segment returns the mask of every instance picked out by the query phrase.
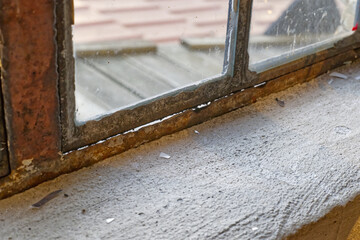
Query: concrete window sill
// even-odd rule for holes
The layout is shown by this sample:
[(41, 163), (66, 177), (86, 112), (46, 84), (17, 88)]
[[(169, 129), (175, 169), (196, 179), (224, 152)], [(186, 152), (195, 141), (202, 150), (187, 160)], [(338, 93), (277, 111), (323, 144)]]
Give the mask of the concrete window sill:
[[(336, 70), (350, 77), (346, 80), (332, 77), (326, 74), (312, 81), (266, 97), (251, 105), (196, 126), (162, 138), (106, 160), (91, 167), (62, 176), (0, 202), (0, 235), (4, 239), (88, 239), (280, 239), (294, 233), (307, 224), (317, 221), (337, 206), (344, 205), (359, 195), (360, 185), (360, 124), (360, 78), (360, 61)], [(325, 222), (318, 239), (357, 239), (351, 230), (360, 212), (357, 204), (353, 204), (353, 209), (346, 211), (353, 217), (337, 214), (332, 226)], [(39, 209), (33, 209), (29, 207), (50, 192), (61, 188), (68, 197), (60, 195)], [(171, 155), (169, 159), (159, 157), (161, 152)], [(282, 108), (276, 98), (286, 103)], [(115, 218), (110, 224), (105, 221), (110, 218)]]

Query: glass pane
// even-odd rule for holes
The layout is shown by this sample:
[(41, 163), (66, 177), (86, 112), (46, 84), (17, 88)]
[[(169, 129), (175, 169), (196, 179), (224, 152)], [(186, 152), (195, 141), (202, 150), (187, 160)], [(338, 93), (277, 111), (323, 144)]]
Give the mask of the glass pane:
[(258, 0), (254, 0), (251, 26), (249, 50), (250, 60), (250, 69), (260, 72), (296, 59), (308, 54), (330, 47), (333, 42), (351, 34), (355, 26), (356, 0)]
[(75, 0), (75, 23), (73, 27), (73, 38), (75, 61), (76, 109), (76, 117), (78, 121), (85, 121), (135, 104), (142, 103), (166, 93), (222, 73), (223, 69), (225, 41), (229, 0), (83, 0)]

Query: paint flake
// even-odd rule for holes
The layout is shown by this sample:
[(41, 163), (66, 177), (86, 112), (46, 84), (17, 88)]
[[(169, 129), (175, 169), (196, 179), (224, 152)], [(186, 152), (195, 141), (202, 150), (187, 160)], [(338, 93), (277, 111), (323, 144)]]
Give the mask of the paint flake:
[(165, 153), (161, 152), (159, 156), (161, 158), (170, 159), (171, 156)]
[(253, 227), (252, 230), (254, 231), (258, 230), (258, 227)]
[(284, 107), (285, 106), (285, 102), (277, 98), (275, 99), (279, 106)]
[(328, 76), (335, 77), (342, 79), (348, 79), (348, 76), (345, 75), (337, 72), (333, 72)]
[(109, 218), (107, 219), (106, 220), (107, 225), (108, 224), (114, 221), (116, 219), (114, 218)]
[(48, 202), (58, 196), (61, 191), (62, 193), (62, 190), (57, 190), (49, 194), (43, 198), (39, 201), (32, 205), (32, 207), (36, 208), (40, 208), (41, 207)]
[(197, 134), (198, 134), (200, 133), (196, 130), (193, 131)]

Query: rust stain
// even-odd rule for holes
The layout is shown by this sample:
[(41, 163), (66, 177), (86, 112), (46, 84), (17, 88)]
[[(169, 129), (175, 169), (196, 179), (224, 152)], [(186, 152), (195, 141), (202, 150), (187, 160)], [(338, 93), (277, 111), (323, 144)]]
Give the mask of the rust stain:
[(40, 0), (36, 1), (20, 0), (15, 1), (9, 0), (2, 0), (0, 14), (0, 27), (2, 31), (4, 44), (2, 62), (4, 69), (3, 79), (4, 101), (9, 144), (10, 162), (11, 168), (15, 169), (21, 165), (21, 160), (33, 158), (37, 161), (44, 161), (55, 158), (60, 148), (59, 106), (57, 88), (57, 78), (55, 32), (54, 28), (55, 20), (54, 11), (56, 2), (52, 0)]

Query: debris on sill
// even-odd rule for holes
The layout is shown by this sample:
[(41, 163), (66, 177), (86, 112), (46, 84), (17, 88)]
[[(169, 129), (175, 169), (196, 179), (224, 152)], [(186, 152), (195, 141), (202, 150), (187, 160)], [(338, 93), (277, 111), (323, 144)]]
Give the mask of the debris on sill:
[(264, 87), (267, 83), (268, 82), (262, 82), (262, 83), (255, 85), (254, 88), (260, 88)]
[(345, 126), (336, 126), (334, 129), (336, 133), (342, 135), (346, 135), (350, 133), (351, 131), (351, 129)]
[(199, 134), (200, 133), (196, 130), (194, 130), (195, 134)]
[(275, 99), (278, 104), (280, 107), (284, 107), (285, 106), (285, 102), (277, 98)]
[(107, 225), (108, 224), (114, 221), (116, 219), (114, 218), (109, 218), (107, 219), (106, 220)]
[(337, 72), (331, 72), (329, 76), (338, 78), (342, 79), (346, 79), (344, 80), (348, 79), (348, 76), (345, 75)]
[(161, 158), (170, 159), (171, 156), (165, 153), (161, 152), (159, 156)]
[(49, 194), (43, 198), (39, 201), (32, 205), (32, 207), (36, 208), (40, 208), (41, 207), (48, 202), (58, 196), (61, 191), (62, 193), (62, 190), (57, 190)]

